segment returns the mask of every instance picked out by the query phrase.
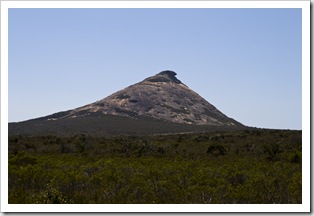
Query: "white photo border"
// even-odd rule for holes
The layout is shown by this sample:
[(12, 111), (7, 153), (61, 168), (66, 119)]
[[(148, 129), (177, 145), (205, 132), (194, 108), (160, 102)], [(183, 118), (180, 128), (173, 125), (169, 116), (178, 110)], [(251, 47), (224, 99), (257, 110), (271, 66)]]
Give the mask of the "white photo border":
[[(1, 212), (310, 212), (310, 136), (310, 1), (2, 1), (1, 4)], [(302, 10), (302, 144), (302, 204), (244, 204), (240, 205), (236, 204), (229, 205), (229, 204), (157, 204), (88, 204), (8, 204), (8, 99), (8, 10), (11, 8), (301, 8)]]

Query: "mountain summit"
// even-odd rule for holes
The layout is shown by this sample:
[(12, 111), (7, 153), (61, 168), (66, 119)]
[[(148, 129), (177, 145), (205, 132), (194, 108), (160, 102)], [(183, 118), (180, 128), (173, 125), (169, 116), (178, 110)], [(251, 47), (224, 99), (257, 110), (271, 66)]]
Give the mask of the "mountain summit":
[(177, 74), (173, 71), (167, 70), (147, 78), (140, 82), (119, 91), (105, 98), (90, 104), (68, 111), (54, 114), (46, 117), (47, 120), (56, 120), (60, 119), (86, 117), (92, 115), (107, 114), (117, 116), (129, 117), (135, 119), (143, 116), (174, 123), (198, 125), (225, 126), (243, 126), (242, 124), (228, 117), (207, 101), (176, 78)]
[(167, 71), (163, 71), (159, 73), (154, 76), (148, 78), (143, 81), (154, 82), (173, 82), (179, 84), (182, 82), (175, 77), (177, 75), (174, 71), (166, 70)]

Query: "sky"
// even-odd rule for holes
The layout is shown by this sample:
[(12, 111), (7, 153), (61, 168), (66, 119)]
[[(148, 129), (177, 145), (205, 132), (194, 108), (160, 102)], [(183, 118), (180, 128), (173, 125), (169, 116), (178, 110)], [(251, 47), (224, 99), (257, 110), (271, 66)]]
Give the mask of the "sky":
[(302, 60), (301, 9), (204, 9), (87, 9), (23, 9), (9, 8), (9, 70), (8, 74), (9, 122), (18, 122), (76, 108), (104, 98), (115, 92), (165, 70), (174, 70), (177, 74), (177, 78), (226, 115), (248, 126), (263, 128), (290, 129), (302, 129)]

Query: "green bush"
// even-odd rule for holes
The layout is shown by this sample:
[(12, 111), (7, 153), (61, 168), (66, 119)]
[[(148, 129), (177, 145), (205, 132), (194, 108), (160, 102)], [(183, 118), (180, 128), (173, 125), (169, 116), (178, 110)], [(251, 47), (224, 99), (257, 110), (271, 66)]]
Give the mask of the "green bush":
[[(302, 157), (300, 143), (301, 132), (291, 131), (274, 131), (263, 130), (258, 136), (255, 132), (247, 131), (210, 132), (202, 134), (184, 134), (140, 136), (92, 137), (85, 135), (78, 135), (71, 137), (44, 136), (40, 137), (18, 137), (18, 143), (13, 137), (9, 146), (9, 203), (66, 203), (71, 204), (88, 203), (126, 203), (142, 203), (207, 204), (240, 203), (238, 204), (302, 203)], [(36, 147), (36, 151), (26, 148), (25, 143)], [(80, 145), (84, 146), (80, 151)]]
[(47, 183), (44, 189), (35, 199), (36, 200), (35, 203), (38, 204), (67, 204), (68, 202), (66, 197), (57, 189), (53, 186), (53, 184), (54, 180), (51, 180), (51, 182)]
[(212, 155), (216, 157), (220, 155), (225, 155), (226, 149), (224, 148), (225, 147), (219, 144), (213, 144), (209, 146), (206, 153)]
[(290, 154), (289, 160), (294, 163), (297, 163), (302, 162), (302, 153), (300, 151), (296, 150), (294, 152)]
[(278, 158), (276, 157), (283, 151), (280, 148), (280, 147), (279, 143), (277, 143), (271, 142), (273, 143), (268, 143), (263, 145), (263, 149), (265, 154), (266, 154), (268, 159), (270, 160), (274, 160)]

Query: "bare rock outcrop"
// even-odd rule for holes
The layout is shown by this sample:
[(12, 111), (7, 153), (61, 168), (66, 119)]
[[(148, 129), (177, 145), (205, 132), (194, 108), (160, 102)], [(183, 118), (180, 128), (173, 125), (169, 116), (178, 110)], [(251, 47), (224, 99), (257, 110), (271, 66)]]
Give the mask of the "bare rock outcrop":
[(58, 116), (58, 118), (73, 118), (95, 114), (107, 114), (137, 118), (140, 116), (146, 116), (161, 120), (177, 123), (201, 125), (224, 126), (242, 126), (242, 124), (228, 117), (207, 101), (176, 78), (177, 74), (173, 71), (167, 70), (147, 78), (140, 82), (119, 91), (105, 98), (88, 105), (65, 112), (65, 115)]

